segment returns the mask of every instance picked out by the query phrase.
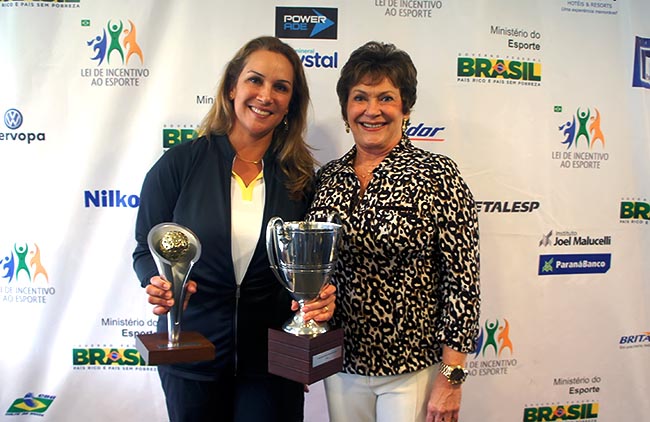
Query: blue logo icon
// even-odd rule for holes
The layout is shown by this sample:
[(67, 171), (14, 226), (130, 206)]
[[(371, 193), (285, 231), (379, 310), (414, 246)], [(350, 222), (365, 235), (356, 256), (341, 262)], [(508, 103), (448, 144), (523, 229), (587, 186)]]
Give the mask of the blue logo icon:
[(540, 255), (539, 260), (538, 275), (555, 275), (578, 274), (592, 274), (605, 273), (610, 269), (611, 263), (611, 254), (608, 253), (604, 254), (564, 254)]
[(23, 122), (23, 117), (20, 111), (12, 108), (6, 111), (4, 115), (4, 122), (6, 126), (10, 129), (15, 130), (21, 126)]
[(633, 81), (633, 86), (650, 89), (650, 39), (638, 37), (636, 36)]

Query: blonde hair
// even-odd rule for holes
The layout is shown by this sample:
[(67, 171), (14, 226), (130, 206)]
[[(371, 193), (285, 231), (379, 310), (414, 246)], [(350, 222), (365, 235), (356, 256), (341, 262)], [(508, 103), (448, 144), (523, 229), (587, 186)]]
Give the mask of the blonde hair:
[(207, 135), (224, 135), (229, 133), (233, 126), (235, 115), (233, 103), (228, 95), (234, 87), (250, 55), (258, 50), (265, 50), (281, 54), (288, 59), (292, 66), (294, 75), (293, 90), (286, 119), (287, 124), (280, 124), (274, 130), (271, 145), (272, 150), (276, 155), (282, 170), (288, 177), (286, 187), (293, 198), (308, 197), (312, 187), (314, 172), (315, 161), (309, 147), (304, 138), (307, 122), (307, 115), (310, 98), (309, 90), (301, 61), (294, 49), (277, 38), (269, 36), (263, 36), (251, 40), (239, 50), (227, 65), (218, 87), (214, 103), (209, 111), (202, 121), (198, 131), (200, 136)]

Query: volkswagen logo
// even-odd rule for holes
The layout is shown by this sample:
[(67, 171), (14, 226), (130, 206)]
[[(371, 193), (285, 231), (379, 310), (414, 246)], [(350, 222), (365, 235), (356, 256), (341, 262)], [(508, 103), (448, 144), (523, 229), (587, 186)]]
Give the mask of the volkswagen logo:
[(15, 130), (21, 126), (23, 122), (23, 117), (21, 113), (17, 109), (13, 109), (13, 108), (6, 111), (4, 115), (4, 122), (6, 126), (10, 129)]

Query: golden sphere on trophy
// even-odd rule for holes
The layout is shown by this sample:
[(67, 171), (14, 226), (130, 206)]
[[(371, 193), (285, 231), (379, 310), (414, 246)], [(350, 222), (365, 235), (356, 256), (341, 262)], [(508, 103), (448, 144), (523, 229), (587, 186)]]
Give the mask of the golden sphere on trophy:
[(190, 248), (189, 240), (185, 234), (179, 231), (167, 231), (161, 238), (159, 244), (159, 251), (162, 256), (170, 261), (179, 261), (187, 254)]

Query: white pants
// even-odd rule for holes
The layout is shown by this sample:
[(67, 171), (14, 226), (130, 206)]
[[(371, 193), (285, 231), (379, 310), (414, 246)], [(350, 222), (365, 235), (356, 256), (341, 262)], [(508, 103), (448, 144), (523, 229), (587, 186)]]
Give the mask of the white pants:
[(392, 376), (368, 376), (338, 373), (325, 379), (324, 383), (331, 422), (415, 422), (425, 421), (427, 406), (434, 379), (438, 371), (438, 366), (434, 365), (416, 372)]

